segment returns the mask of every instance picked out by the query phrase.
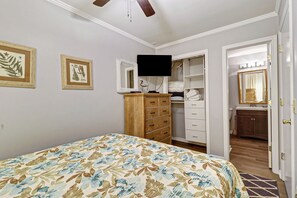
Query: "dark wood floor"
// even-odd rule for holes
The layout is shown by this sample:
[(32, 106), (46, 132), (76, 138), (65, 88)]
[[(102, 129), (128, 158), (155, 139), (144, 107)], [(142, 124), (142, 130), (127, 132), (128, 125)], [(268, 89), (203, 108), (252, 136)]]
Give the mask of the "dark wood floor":
[[(248, 138), (238, 138), (235, 136), (231, 136), (230, 141), (231, 147), (232, 145), (232, 150), (230, 156), (230, 160), (239, 171), (247, 173), (253, 174), (267, 178), (277, 180), (280, 194), (280, 198), (286, 198), (287, 196), (284, 183), (276, 174), (272, 173), (271, 169), (268, 168), (268, 145), (267, 141)], [(171, 141), (173, 145), (193, 150), (201, 152), (206, 153), (206, 148), (204, 147), (192, 144), (175, 141)]]
[(269, 169), (268, 164), (268, 142), (264, 140), (260, 140), (251, 138), (240, 138), (231, 135), (230, 142), (232, 148), (230, 158), (230, 160), (235, 166), (238, 170), (243, 172), (253, 174), (267, 178), (273, 179), (277, 181), (280, 194), (280, 198), (286, 198), (287, 196), (284, 183), (280, 178)]

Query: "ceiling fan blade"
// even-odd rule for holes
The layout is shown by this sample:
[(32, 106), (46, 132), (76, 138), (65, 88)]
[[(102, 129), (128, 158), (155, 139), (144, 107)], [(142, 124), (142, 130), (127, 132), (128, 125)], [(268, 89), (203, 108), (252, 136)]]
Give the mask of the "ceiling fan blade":
[(94, 5), (102, 7), (107, 3), (110, 1), (108, 0), (97, 0), (93, 2)]
[(146, 16), (149, 17), (155, 14), (155, 12), (152, 6), (151, 5), (148, 0), (137, 0), (138, 3)]

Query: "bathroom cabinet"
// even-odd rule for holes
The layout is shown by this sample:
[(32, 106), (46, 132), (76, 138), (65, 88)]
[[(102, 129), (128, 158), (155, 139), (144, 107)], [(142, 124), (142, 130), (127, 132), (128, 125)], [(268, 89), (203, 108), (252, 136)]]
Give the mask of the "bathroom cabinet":
[(267, 110), (237, 110), (237, 136), (242, 137), (250, 137), (262, 139), (264, 140), (268, 140), (268, 114)]

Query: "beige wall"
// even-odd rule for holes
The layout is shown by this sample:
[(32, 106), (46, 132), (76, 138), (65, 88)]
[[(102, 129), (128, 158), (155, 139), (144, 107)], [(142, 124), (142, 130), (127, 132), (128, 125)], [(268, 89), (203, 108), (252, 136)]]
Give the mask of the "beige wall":
[[(209, 84), (210, 124), (210, 153), (218, 155), (223, 156), (224, 150), (223, 139), (223, 106), (222, 77), (222, 47), (228, 45), (273, 35), (277, 34), (278, 24), (278, 18), (274, 17), (254, 23), (239, 27), (196, 39), (172, 46), (164, 48), (157, 50), (157, 54), (167, 54), (178, 55), (188, 53), (199, 50), (208, 49), (209, 57), (209, 79), (208, 86)], [(194, 25), (200, 25), (198, 24), (191, 24)]]
[[(136, 62), (136, 53), (154, 53), (153, 49), (148, 48), (138, 43), (66, 11), (46, 1), (34, 0), (0, 0), (0, 8), (1, 27), (0, 32), (0, 40), (11, 42), (37, 48), (37, 56), (36, 89), (6, 88), (0, 86), (0, 159), (3, 159), (73, 141), (112, 132), (123, 132), (124, 127), (123, 96), (116, 93), (116, 57)], [(94, 90), (61, 90), (61, 77), (60, 54), (64, 54), (93, 60), (93, 68)]]

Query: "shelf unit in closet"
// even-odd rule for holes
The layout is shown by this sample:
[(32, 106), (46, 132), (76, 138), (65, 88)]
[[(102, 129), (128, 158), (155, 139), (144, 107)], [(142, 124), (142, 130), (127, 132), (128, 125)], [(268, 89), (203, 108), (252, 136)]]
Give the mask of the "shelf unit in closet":
[[(198, 56), (200, 57), (195, 57), (183, 60), (184, 89), (185, 99), (184, 103), (185, 113), (185, 132), (186, 140), (201, 143), (206, 145), (206, 124), (205, 107), (205, 103), (204, 99), (205, 93), (204, 89), (205, 87), (205, 65), (204, 56)], [(202, 96), (203, 100), (195, 101), (189, 100), (186, 96), (190, 90), (198, 90)]]

